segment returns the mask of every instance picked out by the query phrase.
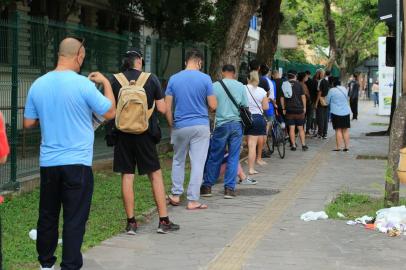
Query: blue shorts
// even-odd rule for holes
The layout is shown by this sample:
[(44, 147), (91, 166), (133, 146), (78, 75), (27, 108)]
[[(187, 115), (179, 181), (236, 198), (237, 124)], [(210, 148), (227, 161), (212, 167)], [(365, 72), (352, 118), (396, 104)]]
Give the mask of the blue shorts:
[(245, 135), (258, 136), (266, 135), (266, 122), (263, 115), (259, 114), (253, 114), (252, 116), (253, 122), (252, 126), (245, 131)]

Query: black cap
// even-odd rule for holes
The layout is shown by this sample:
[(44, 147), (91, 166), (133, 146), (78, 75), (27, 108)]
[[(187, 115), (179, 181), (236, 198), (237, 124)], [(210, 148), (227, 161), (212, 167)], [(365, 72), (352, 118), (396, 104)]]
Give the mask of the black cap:
[(142, 58), (143, 57), (142, 52), (138, 49), (134, 48), (130, 48), (130, 49), (126, 51), (125, 56), (128, 56), (126, 57), (130, 56)]

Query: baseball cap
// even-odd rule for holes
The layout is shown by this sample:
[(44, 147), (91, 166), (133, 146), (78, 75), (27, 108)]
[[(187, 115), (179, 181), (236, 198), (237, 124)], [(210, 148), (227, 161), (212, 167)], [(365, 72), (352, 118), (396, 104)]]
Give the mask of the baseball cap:
[(134, 48), (130, 48), (130, 49), (126, 51), (125, 56), (133, 56), (141, 58), (143, 57), (142, 52), (138, 49)]

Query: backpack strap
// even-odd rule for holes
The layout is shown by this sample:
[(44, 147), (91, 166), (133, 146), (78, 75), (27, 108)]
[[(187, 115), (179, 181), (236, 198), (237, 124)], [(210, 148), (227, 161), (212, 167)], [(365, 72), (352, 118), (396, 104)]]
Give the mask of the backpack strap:
[[(136, 82), (136, 85), (140, 87), (144, 87), (144, 86), (151, 74), (151, 73), (142, 72), (138, 78)], [(149, 120), (154, 111), (155, 107), (155, 102), (154, 100), (152, 108), (147, 111), (147, 117)]]
[(147, 81), (149, 77), (152, 74), (150, 73), (142, 72), (136, 82), (136, 85), (140, 87), (143, 87)]
[(129, 82), (125, 75), (123, 73), (120, 73), (112, 75), (115, 77), (122, 87), (125, 86), (129, 85)]

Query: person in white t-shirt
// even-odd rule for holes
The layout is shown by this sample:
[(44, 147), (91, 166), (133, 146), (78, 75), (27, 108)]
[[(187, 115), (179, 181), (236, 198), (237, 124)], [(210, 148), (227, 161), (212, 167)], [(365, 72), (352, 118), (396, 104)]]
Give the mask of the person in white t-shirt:
[(248, 78), (248, 83), (246, 87), (247, 94), (248, 100), (248, 106), (250, 111), (252, 115), (253, 123), (251, 127), (246, 130), (246, 134), (248, 138), (248, 165), (249, 169), (248, 174), (251, 175), (259, 173), (255, 169), (255, 159), (259, 165), (264, 165), (267, 163), (262, 160), (261, 154), (257, 158), (257, 147), (258, 139), (262, 136), (266, 135), (266, 122), (265, 117), (263, 111), (269, 109), (269, 100), (266, 91), (262, 88), (258, 86), (259, 82), (259, 75), (257, 71), (251, 71)]

